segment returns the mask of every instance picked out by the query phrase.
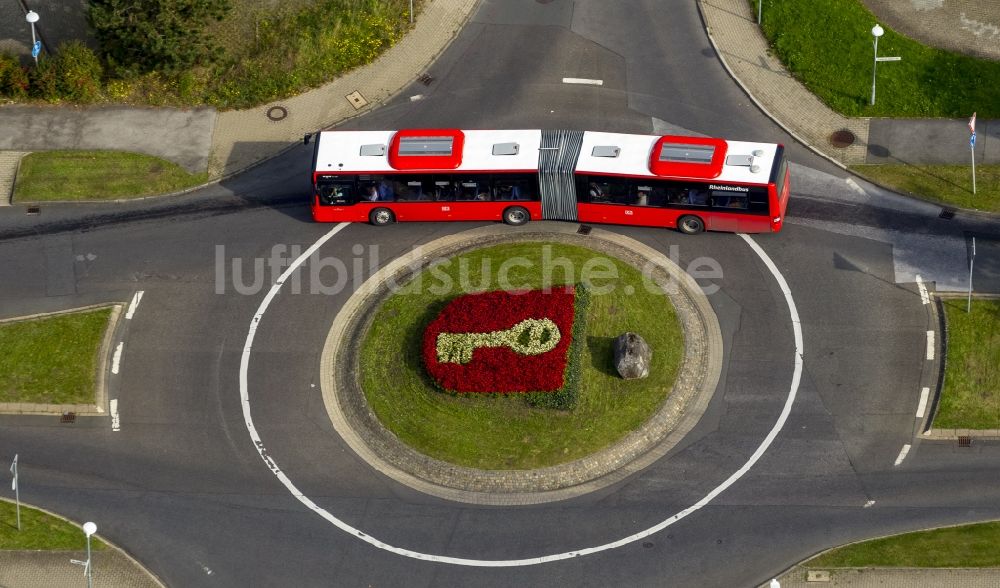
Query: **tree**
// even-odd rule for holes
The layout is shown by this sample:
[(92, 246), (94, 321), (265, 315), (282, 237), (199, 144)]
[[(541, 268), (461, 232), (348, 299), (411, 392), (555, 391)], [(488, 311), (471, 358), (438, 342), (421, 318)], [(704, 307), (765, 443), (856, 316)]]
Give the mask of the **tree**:
[(90, 0), (87, 17), (101, 49), (102, 56), (110, 68), (120, 74), (141, 73), (156, 71), (172, 74), (209, 61), (221, 53), (204, 31), (210, 19), (222, 20), (231, 8), (230, 0)]

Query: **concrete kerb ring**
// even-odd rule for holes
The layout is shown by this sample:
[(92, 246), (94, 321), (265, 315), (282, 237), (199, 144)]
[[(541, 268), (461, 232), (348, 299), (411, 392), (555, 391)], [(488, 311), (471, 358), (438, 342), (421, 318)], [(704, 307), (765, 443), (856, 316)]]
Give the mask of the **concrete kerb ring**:
[[(430, 495), (459, 502), (492, 505), (528, 505), (568, 499), (609, 486), (650, 465), (671, 450), (697, 422), (706, 409), (720, 377), (722, 362), (722, 337), (718, 320), (697, 283), (674, 263), (654, 249), (632, 239), (603, 230), (595, 230), (587, 237), (576, 234), (574, 225), (563, 223), (534, 223), (520, 228), (488, 226), (437, 239), (393, 261), (366, 281), (344, 305), (332, 324), (323, 350), (320, 367), (322, 396), (333, 426), (349, 446), (373, 468), (400, 483)], [(359, 335), (367, 331), (374, 314), (372, 310), (392, 294), (386, 283), (400, 283), (407, 272), (422, 271), (432, 260), (495, 244), (546, 241), (585, 246), (641, 269), (652, 261), (654, 278), (674, 304), (685, 338), (684, 358), (668, 400), (642, 427), (611, 446), (589, 456), (565, 464), (535, 470), (491, 471), (460, 467), (428, 457), (402, 443), (380, 423), (365, 401), (358, 382), (358, 346), (343, 343), (360, 341)]]

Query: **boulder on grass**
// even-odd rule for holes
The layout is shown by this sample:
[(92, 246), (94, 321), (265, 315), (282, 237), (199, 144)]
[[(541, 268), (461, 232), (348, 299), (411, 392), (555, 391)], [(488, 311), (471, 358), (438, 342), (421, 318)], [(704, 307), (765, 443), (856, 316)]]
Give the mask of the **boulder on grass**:
[(648, 376), (652, 353), (649, 346), (642, 337), (634, 333), (627, 332), (614, 339), (614, 363), (617, 371), (623, 379), (640, 379)]

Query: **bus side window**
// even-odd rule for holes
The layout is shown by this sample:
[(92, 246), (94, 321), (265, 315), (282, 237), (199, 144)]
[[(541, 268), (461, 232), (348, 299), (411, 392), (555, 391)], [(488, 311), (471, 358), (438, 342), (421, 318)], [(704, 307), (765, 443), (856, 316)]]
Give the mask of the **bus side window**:
[(395, 192), (392, 185), (392, 181), (388, 178), (382, 178), (379, 182), (377, 188), (378, 197), (377, 200), (382, 201), (391, 201), (395, 200)]
[(766, 188), (755, 188), (750, 188), (749, 195), (749, 210), (756, 213), (765, 214), (769, 214), (769, 208), (768, 193)]
[(450, 181), (442, 179), (436, 179), (434, 183), (434, 199), (438, 201), (454, 201), (456, 196), (456, 190), (454, 184)]
[(687, 204), (695, 206), (708, 206), (708, 190), (702, 186), (689, 186), (687, 190)]
[(719, 191), (712, 191), (711, 204), (713, 208), (723, 208), (745, 210), (748, 208), (748, 199), (744, 194)]
[(494, 175), (494, 200), (536, 200), (537, 196), (531, 182), (523, 176), (518, 176)]
[(640, 206), (663, 206), (664, 200), (663, 189), (658, 186), (654, 186), (649, 183), (636, 183), (631, 186), (630, 193), (630, 203)]
[(343, 180), (333, 181), (321, 179), (317, 184), (316, 188), (321, 205), (355, 204), (355, 194), (353, 180)]

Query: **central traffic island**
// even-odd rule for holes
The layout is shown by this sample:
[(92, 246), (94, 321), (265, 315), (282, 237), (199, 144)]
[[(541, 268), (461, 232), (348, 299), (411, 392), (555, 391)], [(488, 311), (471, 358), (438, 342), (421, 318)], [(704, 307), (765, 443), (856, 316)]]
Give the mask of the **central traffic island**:
[[(529, 228), (487, 227), (436, 240), (389, 264), (356, 291), (336, 319), (328, 337), (321, 365), (324, 400), (335, 428), (357, 453), (382, 473), (421, 491), (453, 500), (483, 504), (529, 504), (569, 498), (613, 483), (659, 459), (698, 419), (715, 387), (722, 358), (718, 322), (694, 281), (658, 252), (630, 239), (601, 231), (581, 236), (560, 223), (541, 234), (538, 223)], [(615, 339), (625, 334), (642, 339), (650, 351), (643, 377), (624, 379), (615, 364)]]

